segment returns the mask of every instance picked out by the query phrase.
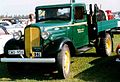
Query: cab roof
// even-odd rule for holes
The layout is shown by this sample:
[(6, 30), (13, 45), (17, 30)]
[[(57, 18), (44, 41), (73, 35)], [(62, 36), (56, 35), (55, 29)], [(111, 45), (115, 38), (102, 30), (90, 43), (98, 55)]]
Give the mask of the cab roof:
[(79, 5), (84, 6), (86, 5), (83, 3), (73, 3), (69, 4), (62, 4), (50, 5), (38, 6), (37, 5), (36, 9), (45, 8), (52, 8), (59, 7), (63, 7), (76, 6), (78, 5), (81, 6)]

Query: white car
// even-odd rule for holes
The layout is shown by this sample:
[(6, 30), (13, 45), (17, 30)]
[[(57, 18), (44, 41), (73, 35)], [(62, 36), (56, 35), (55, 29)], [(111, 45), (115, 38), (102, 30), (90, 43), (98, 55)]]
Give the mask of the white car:
[(13, 24), (11, 22), (7, 21), (0, 21), (0, 25), (3, 26), (11, 26)]
[(14, 24), (10, 26), (6, 26), (7, 31), (11, 34), (15, 33), (16, 32), (21, 32), (23, 36), (24, 34), (24, 27), (20, 24)]
[(5, 27), (6, 27), (7, 31), (11, 34), (15, 33), (13, 32), (18, 32), (18, 31), (22, 33), (23, 36), (24, 34), (24, 25), (20, 24), (21, 23), (15, 24), (10, 23), (12, 22), (6, 21), (0, 21), (0, 25), (1, 25)]
[(4, 52), (4, 47), (7, 41), (8, 41), (13, 38), (13, 35), (8, 33), (8, 32), (5, 27), (0, 25), (0, 54), (3, 54)]

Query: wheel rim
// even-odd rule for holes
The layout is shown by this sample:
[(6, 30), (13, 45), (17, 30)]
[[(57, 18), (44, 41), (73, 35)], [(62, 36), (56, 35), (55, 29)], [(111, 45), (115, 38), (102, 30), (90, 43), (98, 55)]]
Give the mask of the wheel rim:
[(66, 50), (65, 52), (64, 65), (64, 70), (66, 73), (67, 75), (69, 73), (70, 61), (70, 55), (69, 51)]
[(111, 51), (111, 40), (112, 39), (108, 38), (106, 40), (106, 49), (109, 54)]

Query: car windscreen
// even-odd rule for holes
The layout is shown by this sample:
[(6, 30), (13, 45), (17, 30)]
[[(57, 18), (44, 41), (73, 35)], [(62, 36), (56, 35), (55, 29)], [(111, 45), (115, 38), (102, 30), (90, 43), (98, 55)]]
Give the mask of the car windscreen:
[(70, 15), (70, 7), (66, 7), (64, 8), (42, 8), (37, 11), (38, 17), (39, 22), (40, 21), (49, 20), (70, 20), (71, 15), (70, 17), (71, 13)]

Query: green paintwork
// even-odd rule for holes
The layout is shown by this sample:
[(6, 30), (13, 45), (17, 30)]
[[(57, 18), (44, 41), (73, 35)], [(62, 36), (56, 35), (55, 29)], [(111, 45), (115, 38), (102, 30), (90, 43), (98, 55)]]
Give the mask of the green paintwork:
[[(54, 20), (56, 21), (51, 20), (53, 21), (39, 22), (35, 24), (37, 25), (42, 29), (43, 26), (45, 30), (46, 29), (49, 29), (46, 31), (48, 31), (52, 34), (49, 36), (52, 36), (48, 39), (54, 40), (58, 37), (68, 37), (73, 43), (76, 48), (83, 47), (81, 46), (88, 45), (89, 43), (88, 32), (88, 28), (85, 24), (81, 25), (75, 25), (74, 27), (74, 24), (79, 23), (86, 22), (86, 15), (84, 15), (84, 19), (80, 20), (75, 20), (74, 17), (74, 8), (77, 6), (81, 6), (85, 8), (86, 10), (86, 8), (85, 4), (81, 3), (74, 3), (70, 4), (66, 4), (56, 5), (52, 5), (40, 6), (36, 7), (36, 12), (38, 9), (45, 8), (49, 8), (64, 7), (71, 7), (71, 20), (69, 21), (60, 21)], [(78, 29), (79, 31), (80, 29), (84, 30), (80, 33), (78, 33)], [(60, 30), (55, 30), (57, 28)], [(84, 40), (83, 38), (84, 36)]]
[[(80, 47), (81, 47), (88, 44), (89, 43), (88, 38), (88, 27), (86, 25), (82, 25), (78, 26), (80, 25), (72, 26), (74, 25), (69, 22), (67, 22), (63, 21), (65, 22), (57, 21), (50, 21), (48, 24), (48, 22), (43, 24), (41, 23), (37, 23), (30, 26), (32, 27), (36, 26), (35, 25), (40, 27), (41, 29), (41, 31), (43, 31), (47, 29), (48, 33), (49, 31), (51, 35), (50, 35), (49, 39), (53, 40), (52, 41), (59, 37), (68, 37), (74, 44), (77, 48)], [(82, 32), (80, 33), (79, 34), (77, 29), (82, 29)], [(83, 38), (84, 35), (84, 40)], [(60, 30), (57, 30), (58, 29)]]
[[(76, 47), (78, 48), (89, 44), (88, 35), (88, 27), (84, 25), (80, 25), (82, 26), (74, 26), (73, 29), (74, 27), (73, 32), (73, 41)], [(81, 32), (78, 32), (79, 28)]]
[(35, 8), (37, 10), (41, 8), (49, 8), (62, 7), (68, 7), (69, 6), (74, 7), (79, 5), (80, 6), (85, 6), (85, 4), (83, 3), (72, 3), (70, 4), (63, 4), (51, 5), (38, 6)]
[(103, 21), (97, 22), (98, 29), (98, 33), (107, 29), (110, 29), (118, 26), (117, 23), (118, 20), (114, 19), (114, 20)]
[[(36, 18), (37, 23), (33, 24), (29, 25), (31, 26), (25, 27), (27, 28), (32, 27), (30, 28), (35, 27), (37, 27), (41, 29), (41, 33), (45, 31), (49, 32), (50, 33), (49, 38), (42, 43), (42, 38), (41, 41), (41, 45), (39, 46), (44, 45), (48, 45), (51, 41), (55, 42), (53, 41), (59, 38), (65, 38), (63, 37), (70, 39), (73, 44), (75, 48), (79, 48), (84, 46), (89, 45), (90, 42), (88, 32), (89, 32), (88, 29), (89, 28), (87, 24), (87, 14), (84, 14), (83, 19), (75, 20), (75, 16), (74, 18), (75, 13), (75, 9), (76, 5), (78, 7), (83, 7), (84, 9), (84, 13), (86, 12), (86, 8), (85, 4), (81, 3), (74, 3), (70, 4), (66, 4), (54, 5), (50, 5), (40, 6), (36, 7), (36, 17), (39, 15), (37, 14), (39, 9), (43, 9), (56, 8), (61, 8), (72, 7), (69, 9), (71, 9), (70, 13), (71, 19), (69, 20), (53, 20), (37, 21), (40, 19)], [(99, 32), (106, 31), (104, 30), (110, 29), (116, 26), (117, 26), (117, 21), (115, 20), (112, 20), (108, 21), (102, 21), (97, 23), (97, 29), (98, 27), (97, 31), (99, 35)], [(42, 50), (42, 47), (41, 48)]]
[[(96, 24), (96, 18), (94, 15), (94, 19), (95, 19), (92, 24), (89, 24), (89, 20), (88, 22), (87, 19), (86, 7), (85, 4), (79, 3), (71, 3), (73, 4), (48, 5), (44, 6), (40, 6), (36, 7), (36, 22), (37, 23), (26, 26), (25, 29), (24, 33), (25, 37), (20, 39), (21, 40), (9, 40), (5, 46), (6, 47), (4, 51), (5, 51), (5, 60), (4, 58), (0, 61), (5, 62), (18, 62), (16, 61), (18, 57), (19, 62), (19, 64), (21, 60), (22, 62), (37, 63), (44, 63), (42, 64), (49, 63), (54, 63), (59, 65), (55, 65), (57, 66), (61, 66), (65, 57), (65, 60), (68, 55), (62, 58), (59, 58), (59, 55), (62, 54), (66, 54), (65, 50), (69, 51), (70, 49), (70, 55), (73, 56), (75, 55), (75, 51), (79, 48), (84, 48), (87, 46), (91, 45), (95, 46), (94, 42), (95, 43), (96, 43), (99, 44), (99, 41), (97, 42), (98, 38), (103, 35), (104, 35), (105, 32), (117, 26), (117, 20), (109, 20), (98, 22)], [(10, 50), (24, 50), (24, 53), (26, 54), (16, 54), (16, 57), (14, 54), (13, 56), (8, 54), (8, 52), (9, 46), (10, 48)], [(102, 37), (100, 41), (100, 43), (104, 45), (104, 41), (101, 41), (103, 37)], [(12, 44), (10, 43), (14, 43), (15, 44), (14, 47), (10, 47)], [(63, 69), (59, 69), (62, 70), (57, 72), (61, 75), (63, 75), (62, 74), (58, 72), (64, 71)], [(63, 53), (59, 52), (62, 50), (65, 51), (64, 53), (62, 52)], [(64, 44), (65, 44), (69, 45), (64, 47)], [(52, 9), (55, 12), (51, 12)], [(41, 61), (38, 61), (36, 62), (36, 59)], [(58, 61), (59, 62), (61, 63), (58, 64)], [(52, 15), (55, 14), (56, 12), (56, 15)], [(67, 76), (69, 75), (64, 74)], [(88, 35), (91, 34), (91, 36)], [(52, 60), (49, 59), (53, 58), (52, 59)], [(92, 39), (90, 38), (93, 37)], [(32, 62), (29, 61), (31, 60)], [(24, 44), (25, 42), (25, 46)], [(69, 46), (69, 50), (68, 48)], [(9, 59), (10, 57), (10, 61)]]

